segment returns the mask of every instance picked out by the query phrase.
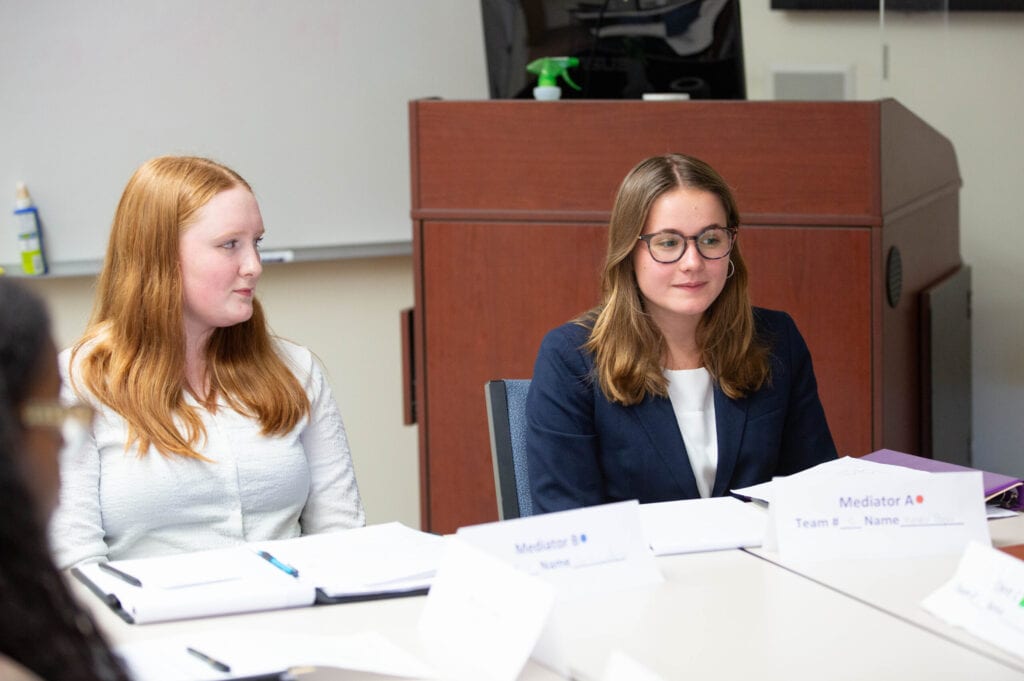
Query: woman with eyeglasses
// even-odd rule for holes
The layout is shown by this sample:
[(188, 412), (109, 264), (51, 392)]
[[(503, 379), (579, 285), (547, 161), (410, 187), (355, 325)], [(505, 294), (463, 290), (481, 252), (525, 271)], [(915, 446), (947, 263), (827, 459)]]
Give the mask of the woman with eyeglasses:
[(15, 681), (41, 678), (50, 681), (95, 681), (127, 678), (90, 619), (74, 602), (48, 551), (45, 526), (56, 503), (60, 484), (58, 458), (61, 447), (70, 445), (71, 433), (89, 419), (89, 409), (63, 407), (58, 400), (61, 383), (48, 319), (42, 302), (34, 295), (6, 279), (0, 277), (0, 679)]
[(344, 424), (323, 369), (309, 349), (272, 335), (255, 291), (262, 272), (259, 246), (265, 230), (260, 210), (250, 185), (232, 169), (204, 158), (168, 156), (148, 160), (132, 175), (116, 211), (91, 319), (83, 337), (60, 357), (69, 396), (86, 402), (98, 412), (87, 446), (77, 458), (64, 460), (61, 500), (52, 528), (52, 543), (60, 567), (91, 561), (150, 557), (346, 529), (365, 524)]
[(748, 273), (739, 249), (739, 214), (730, 189), (714, 169), (694, 157), (673, 154), (648, 158), (630, 171), (619, 188), (609, 224), (609, 247), (603, 274), (601, 303), (582, 317), (548, 332), (539, 351), (526, 405), (528, 469), (535, 511), (547, 512), (637, 498), (642, 503), (726, 495), (731, 490), (793, 473), (838, 456), (819, 399), (809, 350), (791, 318), (786, 313), (751, 307), (748, 294)]

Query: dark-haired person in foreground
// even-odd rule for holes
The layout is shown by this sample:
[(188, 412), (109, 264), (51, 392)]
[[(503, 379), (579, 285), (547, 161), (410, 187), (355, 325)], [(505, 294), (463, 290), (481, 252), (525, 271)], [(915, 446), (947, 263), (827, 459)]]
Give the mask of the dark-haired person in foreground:
[(37, 297), (9, 280), (0, 278), (0, 678), (4, 681), (38, 680), (55, 681), (114, 681), (128, 679), (86, 613), (78, 607), (51, 558), (46, 541), (45, 527), (56, 503), (60, 483), (58, 463), (61, 446), (74, 444), (72, 431), (84, 432), (92, 412), (86, 407), (63, 407), (58, 400), (61, 383), (46, 309)]

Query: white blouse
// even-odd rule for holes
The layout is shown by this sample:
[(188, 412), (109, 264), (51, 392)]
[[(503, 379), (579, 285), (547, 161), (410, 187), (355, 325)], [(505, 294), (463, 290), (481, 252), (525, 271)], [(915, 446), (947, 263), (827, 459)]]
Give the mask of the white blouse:
[(668, 382), (669, 397), (674, 411), (701, 498), (711, 497), (717, 468), (718, 456), (713, 384), (709, 372), (703, 368), (688, 370), (663, 370)]
[[(60, 502), (49, 531), (56, 561), (61, 569), (88, 560), (138, 558), (222, 547), (245, 542), (278, 539), (361, 526), (365, 521), (344, 424), (321, 367), (308, 349), (278, 339), (277, 350), (303, 386), (311, 404), (311, 412), (291, 432), (278, 436), (262, 436), (258, 422), (220, 402), (216, 413), (200, 410), (207, 437), (195, 449), (211, 461), (163, 455), (152, 448), (142, 457), (134, 447), (126, 452), (127, 424), (119, 414), (87, 394), (97, 413), (91, 436), (81, 449), (62, 453)], [(63, 400), (76, 401), (68, 376), (70, 349), (59, 356), (65, 385)]]

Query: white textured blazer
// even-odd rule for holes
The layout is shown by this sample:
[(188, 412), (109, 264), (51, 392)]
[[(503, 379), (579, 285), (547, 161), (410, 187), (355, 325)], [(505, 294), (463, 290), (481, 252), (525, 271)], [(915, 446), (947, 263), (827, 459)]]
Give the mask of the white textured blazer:
[[(62, 453), (60, 503), (49, 530), (56, 563), (63, 568), (85, 561), (137, 558), (224, 547), (245, 542), (278, 539), (361, 526), (365, 522), (344, 424), (321, 367), (307, 348), (276, 339), (277, 350), (303, 386), (311, 403), (311, 414), (284, 436), (262, 436), (258, 422), (220, 402), (216, 413), (201, 410), (206, 437), (196, 450), (211, 461), (163, 455), (152, 448), (142, 456), (134, 447), (126, 452), (127, 424), (119, 414), (86, 393), (97, 414), (89, 440), (81, 449)], [(69, 366), (70, 349), (59, 355), (64, 384), (62, 398), (69, 402), (78, 400), (69, 378), (77, 369)]]

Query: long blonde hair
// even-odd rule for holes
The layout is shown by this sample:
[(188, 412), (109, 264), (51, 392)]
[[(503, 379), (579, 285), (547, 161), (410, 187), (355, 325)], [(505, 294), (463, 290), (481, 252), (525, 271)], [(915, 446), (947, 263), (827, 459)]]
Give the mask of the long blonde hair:
[[(240, 186), (252, 191), (248, 183), (232, 170), (206, 158), (166, 156), (148, 160), (131, 177), (115, 213), (104, 265), (98, 280), (95, 303), (88, 329), (72, 350), (72, 364), (81, 352), (80, 376), (83, 386), (103, 403), (121, 415), (128, 424), (127, 450), (135, 443), (141, 456), (152, 446), (162, 454), (204, 459), (196, 450), (206, 435), (198, 409), (186, 403), (183, 287), (179, 251), (179, 235), (196, 219), (198, 211), (220, 192)], [(210, 388), (201, 407), (213, 412), (221, 395), (231, 408), (258, 419), (263, 435), (288, 433), (310, 411), (310, 403), (300, 383), (277, 353), (259, 301), (254, 300), (251, 319), (233, 326), (213, 330), (205, 351)]]
[[(610, 219), (608, 252), (602, 278), (602, 303), (576, 321), (592, 329), (585, 347), (594, 355), (597, 378), (606, 399), (625, 405), (638, 404), (648, 395), (667, 396), (668, 388), (662, 369), (666, 348), (665, 337), (645, 309), (635, 274), (632, 256), (645, 225), (652, 205), (662, 195), (681, 186), (709, 192), (719, 197), (727, 217), (727, 227), (738, 229), (739, 213), (730, 189), (714, 169), (701, 160), (680, 154), (671, 154), (645, 159), (629, 172), (619, 188)], [(769, 378), (767, 348), (756, 336), (748, 289), (748, 271), (736, 241), (729, 256), (735, 269), (721, 293), (703, 315), (698, 325), (696, 339), (702, 362), (727, 396), (736, 399), (762, 386)]]

